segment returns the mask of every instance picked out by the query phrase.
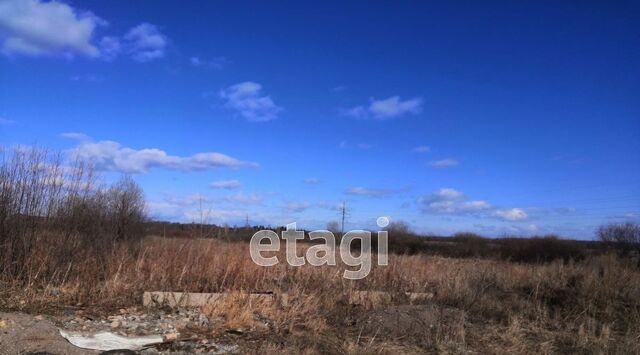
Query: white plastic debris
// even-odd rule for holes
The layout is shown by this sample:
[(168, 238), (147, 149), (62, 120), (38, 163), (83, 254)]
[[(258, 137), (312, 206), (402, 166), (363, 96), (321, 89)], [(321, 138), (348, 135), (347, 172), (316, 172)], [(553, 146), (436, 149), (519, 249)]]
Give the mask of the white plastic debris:
[(149, 345), (155, 344), (163, 342), (163, 337), (158, 335), (130, 337), (126, 337), (111, 333), (112, 332), (100, 332), (92, 334), (74, 333), (60, 330), (60, 334), (73, 345), (84, 349), (99, 350), (103, 351), (123, 349), (135, 350), (139, 350)]

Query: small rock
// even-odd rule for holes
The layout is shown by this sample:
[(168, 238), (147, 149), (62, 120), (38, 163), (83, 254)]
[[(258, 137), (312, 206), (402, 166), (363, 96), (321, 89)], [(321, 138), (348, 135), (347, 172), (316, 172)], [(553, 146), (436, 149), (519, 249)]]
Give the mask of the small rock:
[(113, 321), (110, 326), (113, 328), (115, 328), (120, 327), (121, 323), (118, 321)]
[(40, 321), (44, 320), (44, 317), (42, 315), (38, 315), (34, 317), (35, 320)]
[(169, 333), (165, 335), (165, 340), (168, 341), (177, 340), (178, 338), (178, 333)]

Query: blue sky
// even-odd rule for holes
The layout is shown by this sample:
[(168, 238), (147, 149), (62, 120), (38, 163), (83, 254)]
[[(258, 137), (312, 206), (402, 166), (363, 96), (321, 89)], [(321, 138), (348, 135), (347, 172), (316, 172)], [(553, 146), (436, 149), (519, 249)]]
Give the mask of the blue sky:
[(597, 224), (640, 219), (640, 4), (632, 2), (321, 2), (214, 2), (138, 1), (134, 2), (4, 0), (0, 2), (0, 141), (1, 145), (36, 144), (94, 161), (107, 181), (129, 172), (144, 188), (153, 218), (198, 222), (201, 209), (212, 223), (243, 224), (247, 215), (251, 222), (274, 225), (295, 222), (306, 228), (321, 228), (339, 216), (337, 206), (345, 200), (349, 211), (347, 228), (374, 228), (377, 216), (406, 221), (416, 232), (442, 234), (471, 230), (490, 236), (556, 233), (573, 238), (591, 238)]

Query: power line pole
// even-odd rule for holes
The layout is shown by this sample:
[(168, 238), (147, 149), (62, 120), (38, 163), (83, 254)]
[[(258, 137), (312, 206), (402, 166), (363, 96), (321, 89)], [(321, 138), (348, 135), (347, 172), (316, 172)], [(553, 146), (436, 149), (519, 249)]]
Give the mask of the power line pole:
[(341, 223), (341, 235), (344, 235), (344, 229), (346, 210), (346, 203), (343, 201), (341, 209), (341, 216), (342, 214)]

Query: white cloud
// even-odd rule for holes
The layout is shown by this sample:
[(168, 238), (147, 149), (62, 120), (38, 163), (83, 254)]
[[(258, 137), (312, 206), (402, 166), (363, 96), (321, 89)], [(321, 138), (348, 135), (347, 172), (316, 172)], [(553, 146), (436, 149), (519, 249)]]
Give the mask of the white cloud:
[(302, 181), (307, 184), (318, 184), (320, 183), (320, 179), (313, 177), (311, 178), (307, 178)]
[(344, 192), (349, 195), (364, 196), (374, 196), (378, 197), (382, 196), (391, 195), (397, 191), (391, 189), (369, 188), (357, 187), (353, 187), (348, 189)]
[(429, 162), (429, 166), (433, 167), (434, 168), (442, 168), (453, 167), (459, 165), (459, 161), (453, 159), (447, 158), (449, 159), (445, 159)]
[(395, 96), (380, 100), (371, 99), (369, 106), (358, 106), (345, 110), (344, 113), (353, 117), (366, 118), (371, 118), (381, 120), (389, 119), (408, 114), (417, 114), (421, 112), (423, 102), (422, 98), (414, 98), (402, 101), (399, 96)]
[(417, 153), (429, 153), (431, 150), (432, 149), (428, 146), (418, 146), (414, 148), (413, 151)]
[(523, 221), (529, 218), (528, 214), (521, 208), (498, 209), (487, 201), (481, 200), (470, 200), (460, 191), (450, 188), (442, 188), (428, 195), (418, 198), (418, 203), (422, 204), (424, 213), (431, 213), (451, 215), (473, 215), (481, 217), (488, 217), (499, 218), (508, 221)]
[(111, 36), (105, 36), (100, 41), (100, 45), (101, 58), (107, 61), (111, 61), (115, 59), (119, 55), (121, 51), (121, 43), (119, 38)]
[(90, 137), (87, 135), (83, 133), (75, 132), (68, 132), (60, 134), (60, 137), (68, 139), (79, 140), (81, 141), (90, 140)]
[(73, 157), (88, 161), (94, 164), (98, 170), (118, 171), (128, 173), (143, 173), (153, 168), (161, 168), (184, 171), (203, 170), (218, 168), (233, 168), (256, 167), (256, 163), (242, 161), (224, 154), (213, 152), (199, 153), (185, 157), (169, 155), (165, 151), (155, 148), (139, 149), (139, 150), (121, 146), (118, 142), (110, 141), (103, 141), (93, 142), (87, 141), (68, 151)]
[(230, 86), (229, 88), (220, 91), (220, 97), (226, 101), (226, 106), (235, 110), (243, 117), (249, 121), (258, 122), (270, 121), (276, 119), (283, 108), (276, 105), (270, 96), (261, 96), (262, 86), (257, 83), (248, 81)]
[(527, 213), (523, 210), (519, 208), (510, 208), (512, 209), (499, 210), (495, 211), (495, 215), (505, 220), (512, 221), (519, 221), (527, 219), (528, 217)]
[(232, 220), (241, 220), (245, 218), (247, 211), (236, 209), (216, 209), (205, 206), (200, 207), (200, 202), (196, 200), (191, 203), (184, 203), (178, 199), (178, 201), (150, 201), (146, 203), (147, 210), (152, 217), (167, 220), (191, 222), (218, 223), (223, 223)]
[(107, 26), (106, 22), (90, 12), (77, 10), (66, 4), (58, 1), (43, 2), (38, 0), (5, 0), (0, 3), (0, 39), (2, 52), (7, 55), (28, 55), (32, 56), (45, 55), (56, 55), (70, 57), (77, 55), (92, 57), (98, 57), (100, 53), (99, 49), (92, 43), (96, 29), (101, 26)]
[(178, 196), (169, 196), (165, 198), (165, 201), (173, 205), (184, 206), (199, 206), (200, 204), (204, 204), (216, 202), (216, 200), (212, 197), (198, 193), (194, 193), (186, 195)]
[(154, 218), (163, 218), (161, 219), (169, 218), (173, 218), (180, 214), (182, 207), (178, 205), (169, 202), (161, 201), (147, 201), (146, 204), (146, 209), (149, 214)]
[(316, 204), (318, 207), (334, 211), (341, 211), (341, 210), (343, 206), (343, 202), (334, 202), (322, 201)]
[(260, 195), (255, 193), (248, 194), (241, 192), (236, 193), (236, 194), (228, 196), (224, 198), (226, 202), (241, 204), (246, 205), (250, 205), (261, 204), (264, 198)]
[(475, 200), (469, 201), (462, 192), (451, 188), (442, 188), (428, 195), (419, 198), (418, 202), (423, 204), (423, 210), (427, 212), (445, 214), (465, 214), (474, 213), (491, 209), (493, 208), (488, 202), (481, 200)]
[(419, 202), (433, 202), (453, 200), (458, 200), (464, 198), (464, 194), (461, 192), (452, 188), (442, 188), (434, 192), (429, 195), (419, 198)]
[(241, 187), (241, 185), (240, 181), (236, 180), (223, 180), (219, 181), (210, 182), (209, 187), (216, 189), (236, 189)]
[(196, 209), (187, 210), (183, 212), (183, 220), (185, 220), (197, 223), (201, 221), (201, 220), (205, 223), (216, 223), (216, 224), (228, 222), (230, 220), (243, 220), (247, 214), (247, 212), (243, 210), (215, 209), (213, 208), (208, 208), (203, 211)]
[(230, 62), (224, 57), (216, 57), (210, 60), (206, 60), (196, 56), (194, 56), (189, 59), (191, 65), (198, 67), (205, 67), (219, 70), (224, 68)]
[[(239, 192), (233, 195), (222, 197), (213, 197), (196, 193), (184, 195), (167, 195), (161, 200), (153, 200), (147, 203), (147, 207), (151, 216), (168, 220), (196, 222), (203, 221), (206, 223), (224, 223), (234, 219), (237, 222), (243, 223), (247, 215), (254, 221), (264, 221), (260, 223), (273, 223), (273, 216), (266, 218), (259, 212), (251, 209), (251, 205), (261, 205), (263, 200), (263, 195), (254, 193), (248, 194)], [(225, 206), (218, 209), (211, 207), (218, 204), (222, 204)]]
[(311, 204), (308, 202), (287, 202), (282, 205), (282, 208), (289, 211), (294, 212), (301, 212), (311, 207)]
[(132, 28), (124, 37), (129, 52), (134, 60), (141, 62), (146, 62), (163, 57), (168, 43), (168, 38), (160, 32), (157, 26), (147, 23), (143, 23)]

